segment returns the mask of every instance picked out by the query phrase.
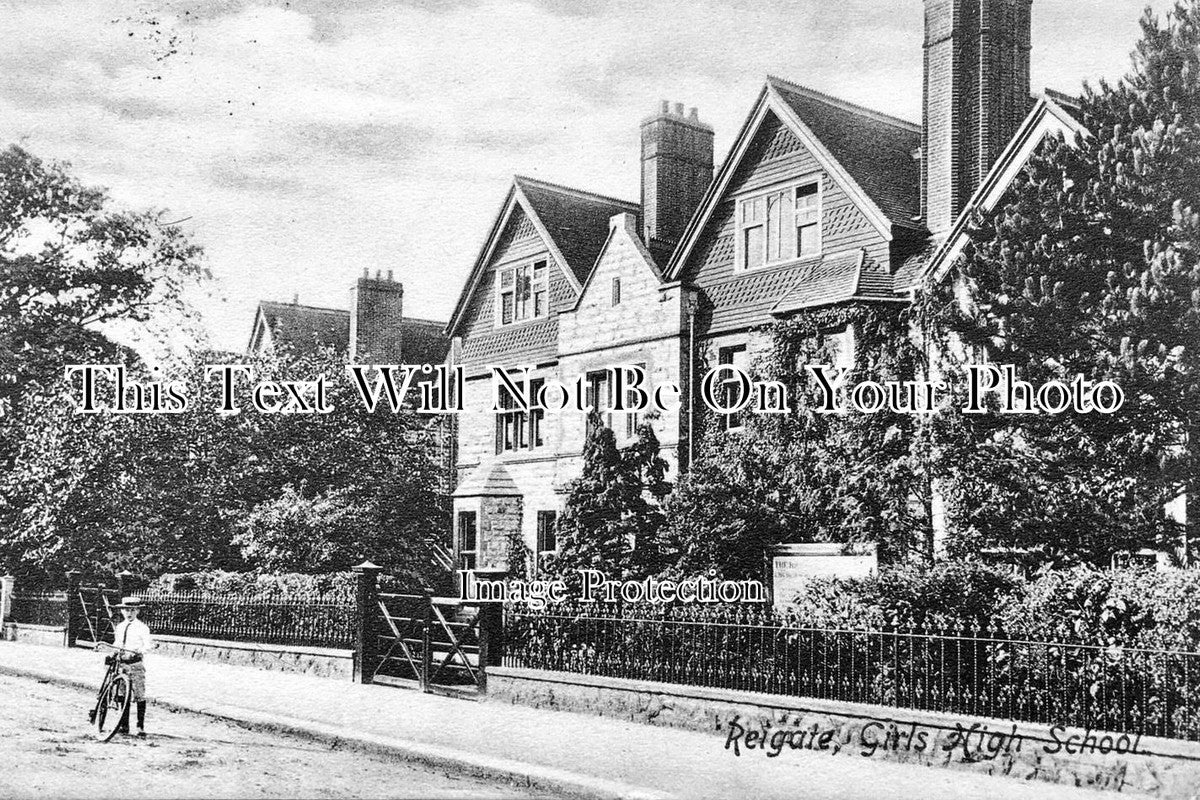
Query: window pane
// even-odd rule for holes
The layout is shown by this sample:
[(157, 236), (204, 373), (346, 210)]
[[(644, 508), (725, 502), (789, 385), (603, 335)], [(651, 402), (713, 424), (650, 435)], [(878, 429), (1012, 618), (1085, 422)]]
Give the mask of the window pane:
[(534, 293), (534, 308), (533, 313), (535, 317), (541, 317), (546, 315), (545, 291), (538, 291)]
[(476, 512), (472, 511), (459, 512), (459, 545), (460, 551), (474, 551), (477, 549), (476, 544), (477, 536), (476, 527)]
[(502, 324), (509, 324), (513, 322), (514, 316), (513, 292), (505, 292), (502, 296), (502, 307), (501, 320)]
[(621, 302), (621, 281), (619, 277), (614, 277), (612, 280), (612, 305), (615, 306)]
[(818, 241), (818, 228), (817, 224), (809, 224), (797, 227), (797, 240), (798, 254), (802, 256), (815, 254), (819, 252)]
[(764, 230), (762, 226), (756, 226), (744, 230), (743, 248), (744, 256), (743, 267), (750, 268), (761, 266), (764, 262)]
[(508, 269), (500, 271), (500, 286), (503, 288), (507, 288), (513, 286), (514, 277), (514, 273), (512, 269)]

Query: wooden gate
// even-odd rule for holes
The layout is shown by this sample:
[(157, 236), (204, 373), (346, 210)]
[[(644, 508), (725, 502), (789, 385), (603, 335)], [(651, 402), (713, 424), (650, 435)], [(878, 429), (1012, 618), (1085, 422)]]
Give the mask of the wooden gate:
[(483, 624), (486, 612), (483, 606), (466, 604), (456, 598), (435, 597), (427, 594), (399, 594), (379, 593), (378, 598), (378, 620), (375, 651), (378, 655), (371, 673), (373, 682), (397, 685), (429, 692), (457, 694), (482, 693), (486, 688), (486, 666), (488, 662), (488, 638)]
[(74, 633), (76, 642), (93, 646), (99, 642), (112, 642), (115, 622), (116, 606), (120, 601), (119, 590), (98, 585), (79, 585), (68, 593), (68, 614), (73, 615), (71, 628)]

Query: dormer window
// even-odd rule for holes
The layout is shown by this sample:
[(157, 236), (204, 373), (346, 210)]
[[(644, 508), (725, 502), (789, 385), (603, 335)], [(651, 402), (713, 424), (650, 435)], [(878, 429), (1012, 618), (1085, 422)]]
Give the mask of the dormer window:
[(740, 269), (751, 269), (778, 264), (797, 259), (819, 255), (821, 251), (821, 201), (820, 182), (814, 178), (740, 199), (737, 205), (737, 264)]
[(496, 270), (496, 303), (498, 324), (502, 326), (548, 316), (548, 263), (545, 259), (528, 264), (506, 267)]

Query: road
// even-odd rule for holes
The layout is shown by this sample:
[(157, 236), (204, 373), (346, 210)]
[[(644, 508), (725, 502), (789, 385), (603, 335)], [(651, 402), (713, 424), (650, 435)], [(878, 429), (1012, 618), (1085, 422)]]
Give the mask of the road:
[(380, 755), (340, 749), (295, 737), (251, 731), (233, 724), (198, 715), (170, 712), (150, 706), (145, 740), (119, 735), (107, 744), (94, 741), (85, 718), (94, 698), (83, 691), (0, 675), (0, 798), (162, 797), (166, 798), (387, 797), (473, 798), (478, 797), (513, 798), (533, 797), (512, 785), (501, 786)]

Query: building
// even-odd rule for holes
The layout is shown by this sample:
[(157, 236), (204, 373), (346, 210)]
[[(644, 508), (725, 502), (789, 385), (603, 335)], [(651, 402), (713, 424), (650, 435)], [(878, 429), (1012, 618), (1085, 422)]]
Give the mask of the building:
[[(527, 379), (533, 382), (587, 375), (588, 399), (608, 399), (604, 365), (642, 363), (653, 377), (678, 382), (685, 395), (682, 409), (653, 421), (665, 456), (675, 471), (685, 468), (698, 410), (691, 387), (703, 364), (747, 365), (769, 343), (768, 326), (803, 309), (858, 303), (901, 304), (928, 274), (940, 274), (963, 249), (965, 221), (974, 209), (990, 209), (1045, 135), (1082, 131), (1065, 96), (1030, 96), (1031, 0), (925, 0), (924, 110), (921, 123), (902, 120), (776, 77), (768, 77), (724, 162), (713, 174), (713, 131), (692, 111), (666, 104), (641, 125), (642, 196), (638, 204), (520, 177), (511, 186), (446, 330), (453, 337), (452, 358), (466, 369), (465, 409), (458, 435), (455, 547), (463, 564), (504, 567), (508, 537), (518, 532), (535, 553), (554, 549), (553, 525), (568, 483), (580, 472), (585, 423), (581, 414), (493, 413), (488, 365), (534, 365)], [(854, 359), (854, 329), (850, 324), (826, 332), (841, 359)], [(633, 431), (631, 415), (605, 414), (619, 441)], [(732, 429), (741, 422), (731, 415), (722, 422)]]
[(403, 316), (403, 285), (394, 280), (390, 269), (384, 277), (378, 270), (373, 278), (365, 270), (350, 292), (350, 309), (342, 309), (300, 305), (297, 298), (290, 303), (261, 301), (256, 312), (247, 349), (250, 354), (284, 346), (297, 353), (304, 354), (326, 346), (344, 352), (349, 361), (361, 363), (396, 364), (443, 364), (447, 356), (449, 341), (444, 332), (445, 322)]

